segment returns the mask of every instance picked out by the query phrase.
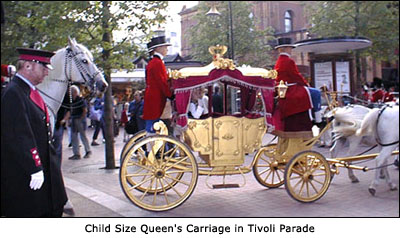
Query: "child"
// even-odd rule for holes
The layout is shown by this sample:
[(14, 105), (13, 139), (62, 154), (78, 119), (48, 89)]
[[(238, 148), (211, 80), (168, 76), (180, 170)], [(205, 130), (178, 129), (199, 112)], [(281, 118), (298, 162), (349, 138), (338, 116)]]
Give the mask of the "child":
[[(121, 114), (121, 123), (122, 127), (125, 127), (125, 125), (128, 121), (128, 116), (127, 116), (129, 105), (129, 103), (128, 102), (124, 104), (123, 110)], [(124, 129), (124, 131), (123, 142), (127, 142), (129, 139), (129, 133), (128, 135)]]

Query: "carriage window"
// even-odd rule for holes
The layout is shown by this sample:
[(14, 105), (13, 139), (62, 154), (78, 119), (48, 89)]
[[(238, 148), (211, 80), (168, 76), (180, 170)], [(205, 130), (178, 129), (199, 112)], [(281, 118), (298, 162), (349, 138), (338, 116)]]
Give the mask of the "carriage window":
[(227, 86), (227, 98), (226, 96), (227, 104), (227, 114), (230, 115), (240, 114), (241, 112), (241, 103), (240, 88), (231, 86)]

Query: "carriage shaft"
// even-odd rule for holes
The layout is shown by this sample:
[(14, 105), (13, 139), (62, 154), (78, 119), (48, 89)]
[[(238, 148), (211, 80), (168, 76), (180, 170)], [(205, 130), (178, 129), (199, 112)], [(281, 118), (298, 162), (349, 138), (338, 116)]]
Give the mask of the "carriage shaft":
[[(349, 162), (363, 160), (377, 157), (379, 154), (380, 153), (377, 153), (373, 154), (364, 155), (354, 156), (345, 157), (341, 158), (337, 158), (333, 159), (327, 158), (327, 161), (331, 163), (336, 163)], [(398, 155), (399, 153), (398, 149), (397, 151), (393, 151), (391, 155)]]

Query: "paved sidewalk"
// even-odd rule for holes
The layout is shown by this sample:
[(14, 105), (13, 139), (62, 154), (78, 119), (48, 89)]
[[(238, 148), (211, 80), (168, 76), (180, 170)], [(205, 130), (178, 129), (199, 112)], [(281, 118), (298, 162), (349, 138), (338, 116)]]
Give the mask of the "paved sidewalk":
[[(340, 174), (335, 176), (326, 194), (316, 202), (309, 204), (299, 203), (290, 197), (283, 186), (277, 189), (267, 189), (257, 182), (252, 172), (245, 175), (246, 185), (240, 188), (218, 189), (209, 189), (205, 183), (206, 176), (199, 176), (196, 188), (190, 198), (177, 208), (166, 212), (150, 212), (137, 207), (126, 198), (120, 186), (118, 176), (119, 170), (105, 170), (105, 145), (100, 143), (103, 135), (99, 134), (99, 146), (92, 146), (92, 156), (88, 159), (83, 159), (75, 161), (67, 160), (72, 154), (72, 148), (68, 148), (68, 137), (65, 131), (63, 143), (63, 161), (62, 168), (68, 195), (74, 206), (77, 217), (399, 217), (399, 191), (390, 191), (384, 180), (380, 181), (375, 198), (368, 193), (369, 184), (374, 175), (374, 171), (368, 172), (355, 171), (356, 176), (360, 179), (360, 183), (352, 184), (349, 180), (345, 169), (340, 169)], [(115, 154), (116, 166), (119, 166), (119, 158), (123, 145), (123, 131), (121, 127), (120, 134), (115, 140)], [(399, 182), (399, 171), (392, 165), (388, 169), (394, 183), (398, 186)], [(243, 179), (239, 174), (234, 176), (227, 176), (227, 183), (242, 183)], [(221, 183), (223, 177), (210, 177), (209, 183)], [(329, 155), (328, 149), (315, 147), (314, 150)], [(90, 142), (93, 134), (93, 129), (88, 128), (87, 135)], [(368, 161), (362, 166), (374, 167), (375, 161)], [(247, 156), (245, 164), (252, 162), (252, 157)], [(268, 142), (270, 137), (266, 136), (264, 141)], [(84, 150), (81, 146), (81, 154), (84, 155)], [(360, 152), (366, 149), (360, 147)], [(375, 149), (370, 153), (376, 153)]]

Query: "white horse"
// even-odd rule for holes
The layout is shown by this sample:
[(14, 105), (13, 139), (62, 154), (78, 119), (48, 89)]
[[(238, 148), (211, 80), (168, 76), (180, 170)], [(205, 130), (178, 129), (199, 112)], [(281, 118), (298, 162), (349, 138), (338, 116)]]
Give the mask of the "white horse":
[(75, 39), (70, 39), (69, 37), (68, 47), (58, 50), (51, 59), (51, 63), (54, 69), (49, 71), (49, 75), (45, 78), (43, 82), (37, 86), (41, 95), (47, 106), (49, 113), (51, 126), (51, 130), (54, 131), (55, 120), (58, 111), (61, 105), (69, 85), (73, 82), (83, 83), (93, 92), (97, 90), (104, 91), (108, 85), (102, 74), (94, 63), (92, 53), (84, 46), (77, 43)]
[[(356, 135), (358, 136), (371, 135), (375, 137), (379, 144), (380, 149), (381, 149), (379, 154), (376, 158), (376, 166), (379, 167), (387, 165), (388, 159), (391, 155), (392, 151), (399, 147), (399, 106), (395, 106), (391, 107), (385, 107), (381, 109), (375, 108), (370, 111), (365, 117), (361, 124), (361, 128), (357, 130)], [(379, 172), (375, 171), (375, 176), (371, 183), (369, 187), (369, 192), (374, 196), (376, 192), (376, 187), (379, 182)], [(397, 190), (396, 186), (391, 180), (386, 166), (382, 168), (384, 173), (386, 181), (391, 191), (392, 190)]]
[[(349, 144), (349, 148), (347, 151), (347, 155), (354, 155), (359, 145), (363, 144), (371, 147), (377, 144), (373, 136), (357, 136), (356, 132), (361, 126), (362, 121), (367, 113), (372, 110), (368, 108), (360, 105), (347, 105), (349, 106), (334, 109), (334, 119), (332, 123), (333, 145), (330, 150), (332, 159), (333, 158), (337, 157), (340, 151), (343, 151), (347, 142)], [(353, 183), (359, 182), (358, 178), (354, 174), (353, 169), (348, 169), (348, 175), (350, 179)]]

